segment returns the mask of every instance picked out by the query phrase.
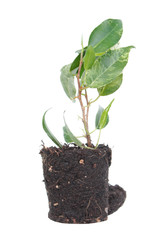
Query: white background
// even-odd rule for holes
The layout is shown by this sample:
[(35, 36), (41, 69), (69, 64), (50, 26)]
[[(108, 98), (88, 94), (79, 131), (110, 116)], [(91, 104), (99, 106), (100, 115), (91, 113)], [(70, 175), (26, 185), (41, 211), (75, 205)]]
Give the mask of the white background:
[[(160, 138), (160, 116), (159, 112), (160, 98), (160, 63), (159, 59), (160, 53), (160, 40), (159, 27), (160, 21), (158, 0), (110, 1), (105, 0), (91, 1), (84, 0), (78, 1), (70, 0), (66, 1), (16, 0), (12, 1), (0, 0), (0, 105), (1, 118), (0, 131), (1, 160), (0, 169), (0, 196), (1, 240), (12, 239), (22, 240), (35, 239), (94, 239), (121, 239), (125, 240), (146, 239), (160, 240), (159, 226), (160, 204), (159, 184), (160, 158), (159, 150)], [(69, 99), (65, 96), (59, 80), (60, 70), (62, 66), (71, 62), (75, 56), (75, 50), (79, 49), (82, 34), (86, 45), (90, 33), (95, 27), (107, 18), (122, 18), (124, 30), (120, 46), (134, 45), (136, 49), (131, 50), (129, 62), (124, 72), (124, 80), (121, 89), (114, 95), (115, 101), (110, 112), (110, 122), (103, 134), (102, 141), (109, 145), (113, 150), (113, 162), (110, 171), (110, 183), (122, 185), (127, 191), (127, 200), (124, 206), (114, 214), (110, 216), (108, 221), (101, 223), (86, 225), (68, 225), (56, 223), (47, 219), (48, 203), (43, 181), (41, 158), (39, 152), (42, 138), (47, 146), (53, 145), (42, 129), (41, 121), (44, 111), (50, 107), (54, 109), (50, 115), (53, 119), (54, 125), (47, 117), (51, 129), (57, 133), (61, 139), (61, 113), (72, 105)], [(105, 107), (112, 97), (105, 97), (98, 102)], [(92, 110), (97, 111), (97, 106)]]

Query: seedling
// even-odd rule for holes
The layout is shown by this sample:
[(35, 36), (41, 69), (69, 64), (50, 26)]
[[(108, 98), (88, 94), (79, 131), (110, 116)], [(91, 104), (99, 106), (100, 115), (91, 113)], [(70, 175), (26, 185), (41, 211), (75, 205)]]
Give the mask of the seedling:
[[(100, 106), (95, 117), (95, 129), (99, 131), (99, 134), (97, 142), (95, 146), (92, 144), (91, 135), (94, 131), (90, 132), (89, 127), (89, 112), (90, 106), (96, 102), (101, 97), (112, 94), (119, 89), (122, 83), (123, 75), (123, 70), (128, 61), (129, 53), (133, 46), (129, 46), (120, 48), (116, 47), (122, 35), (123, 29), (121, 20), (113, 19), (107, 19), (94, 29), (91, 33), (88, 42), (88, 46), (84, 47), (81, 41), (82, 49), (75, 52), (78, 54), (71, 64), (64, 66), (61, 70), (60, 78), (64, 91), (74, 104), (78, 100), (80, 104), (82, 112), (82, 120), (85, 134), (82, 136), (86, 138), (87, 144), (82, 143), (71, 131), (68, 126), (64, 116), (64, 125), (63, 130), (66, 143), (73, 143), (82, 148), (89, 148), (93, 149), (98, 146), (101, 132), (107, 125), (109, 121), (109, 111), (114, 100), (111, 101), (108, 106), (104, 108)], [(50, 138), (58, 147), (62, 148), (62, 144), (58, 140), (51, 132), (46, 123), (45, 118), (47, 110), (43, 116), (42, 122), (44, 130)], [(89, 100), (88, 94), (87, 90), (96, 88), (98, 96), (93, 100)]]

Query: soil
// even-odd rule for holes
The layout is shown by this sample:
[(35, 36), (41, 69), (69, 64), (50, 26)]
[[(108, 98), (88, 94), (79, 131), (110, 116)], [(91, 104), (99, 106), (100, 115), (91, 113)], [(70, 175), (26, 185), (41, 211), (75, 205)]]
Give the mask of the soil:
[(109, 185), (109, 208), (108, 215), (112, 214), (113, 213), (119, 209), (123, 204), (125, 202), (126, 196), (126, 191), (118, 185), (112, 186), (113, 185)]
[(40, 151), (43, 161), (43, 166), (44, 180), (47, 192), (49, 203), (49, 210), (48, 217), (52, 220), (64, 223), (92, 223), (107, 220), (109, 214), (111, 214), (117, 210), (123, 203), (126, 197), (126, 192), (120, 187), (118, 185), (112, 186), (108, 184), (108, 171), (111, 164), (111, 150), (108, 146), (100, 145), (96, 150), (82, 149), (78, 147), (65, 145), (62, 149), (54, 147), (47, 148), (45, 147)]

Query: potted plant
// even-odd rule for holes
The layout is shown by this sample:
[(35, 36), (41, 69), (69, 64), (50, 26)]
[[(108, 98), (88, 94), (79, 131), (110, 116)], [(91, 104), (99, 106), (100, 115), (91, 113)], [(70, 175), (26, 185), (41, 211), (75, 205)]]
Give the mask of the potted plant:
[[(44, 113), (42, 121), (44, 131), (57, 146), (51, 147), (43, 147), (40, 152), (43, 162), (44, 180), (47, 192), (49, 203), (49, 218), (55, 221), (65, 223), (92, 223), (107, 220), (109, 214), (115, 212), (124, 202), (126, 197), (126, 193), (119, 185), (113, 186), (108, 183), (108, 170), (111, 163), (111, 150), (108, 146), (99, 143), (101, 132), (109, 122), (109, 111), (113, 103), (114, 99), (104, 108), (100, 106), (95, 117), (95, 130), (90, 131), (89, 126), (89, 110), (91, 105), (100, 98), (114, 93), (122, 85), (123, 74), (122, 72), (128, 61), (129, 53), (133, 46), (118, 48), (117, 45), (122, 35), (123, 29), (121, 20), (113, 19), (107, 19), (94, 29), (89, 37), (88, 46), (84, 47), (82, 42), (82, 49), (77, 51), (78, 55), (71, 64), (64, 66), (61, 70), (60, 80), (66, 94), (74, 103), (79, 101), (82, 113), (83, 134), (80, 136), (85, 138), (87, 143), (83, 142), (77, 137), (72, 132), (68, 126), (64, 116), (64, 125), (63, 129), (65, 142), (63, 146), (53, 134), (47, 126), (45, 118), (47, 111)], [(87, 89), (97, 89), (98, 96), (94, 100), (90, 100), (88, 94)], [(94, 131), (99, 131), (97, 143), (92, 142), (91, 136)]]

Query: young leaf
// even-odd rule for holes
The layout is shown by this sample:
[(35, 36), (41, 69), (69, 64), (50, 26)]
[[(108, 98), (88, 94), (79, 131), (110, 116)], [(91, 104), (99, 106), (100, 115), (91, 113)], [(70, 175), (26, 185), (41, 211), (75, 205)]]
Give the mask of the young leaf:
[(64, 138), (67, 143), (69, 143), (73, 142), (73, 141), (69, 134), (68, 135), (68, 131), (65, 125), (63, 128), (63, 132)]
[[(104, 108), (100, 106), (99, 105), (98, 113), (97, 111), (95, 125), (96, 129), (100, 129), (100, 122), (101, 116), (104, 111)], [(106, 123), (104, 127), (108, 124), (109, 120), (109, 115), (106, 120)]]
[(102, 129), (108, 124), (109, 120), (108, 113), (112, 104), (114, 100), (114, 98), (110, 103), (104, 110), (101, 115), (98, 127), (98, 129)]
[(112, 82), (117, 77), (121, 74), (128, 61), (129, 52), (133, 46), (129, 46), (129, 47), (120, 48), (115, 50), (111, 50), (100, 57), (95, 61), (91, 69), (89, 69), (86, 73), (86, 80), (87, 86), (89, 86), (91, 88), (99, 88), (104, 86)]
[(104, 110), (104, 111), (101, 116), (99, 124), (99, 129), (103, 129), (107, 124), (109, 120), (108, 116), (108, 112)]
[(74, 142), (77, 146), (82, 147), (83, 145), (83, 143), (76, 138), (70, 130), (66, 123), (65, 119), (64, 118), (65, 126), (63, 127), (64, 137), (64, 138), (67, 143)]
[(67, 96), (72, 100), (73, 100), (73, 99), (76, 95), (76, 89), (74, 83), (74, 77), (72, 73), (70, 71), (70, 65), (68, 65), (64, 66), (61, 70), (61, 73), (60, 78), (63, 88)]
[(42, 120), (42, 125), (44, 130), (49, 137), (55, 144), (61, 148), (62, 148), (62, 145), (61, 144), (57, 139), (52, 133), (48, 127), (46, 123), (45, 117), (47, 112), (49, 111), (47, 110), (44, 114)]
[(107, 19), (94, 29), (90, 35), (88, 45), (92, 45), (94, 49), (95, 53), (101, 53), (105, 52), (117, 43), (120, 39), (122, 35), (123, 30), (122, 21), (117, 19)]
[(84, 59), (84, 66), (85, 70), (87, 70), (92, 67), (93, 64), (95, 60), (95, 54), (94, 50), (92, 46), (88, 46), (87, 51), (86, 49), (86, 53)]
[(117, 77), (110, 83), (101, 88), (98, 88), (98, 91), (100, 96), (104, 96), (109, 95), (113, 93), (117, 90), (118, 90), (122, 83), (123, 75), (124, 74), (121, 74)]

